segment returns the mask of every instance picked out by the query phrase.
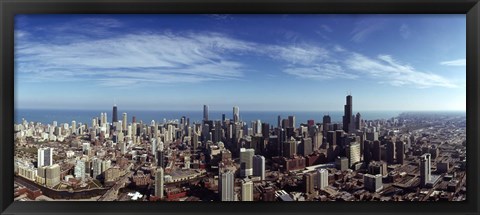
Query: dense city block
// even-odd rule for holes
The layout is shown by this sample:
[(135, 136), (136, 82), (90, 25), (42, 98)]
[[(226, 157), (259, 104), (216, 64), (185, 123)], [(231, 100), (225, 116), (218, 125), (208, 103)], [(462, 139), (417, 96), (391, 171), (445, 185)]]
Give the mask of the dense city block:
[(387, 119), (365, 120), (360, 113), (354, 113), (352, 95), (347, 95), (342, 121), (332, 121), (330, 115), (297, 123), (295, 116), (278, 116), (277, 124), (270, 124), (259, 120), (248, 122), (242, 121), (240, 107), (233, 107), (232, 115), (223, 114), (221, 119), (210, 119), (208, 105), (203, 105), (203, 121), (191, 122), (188, 116), (161, 122), (140, 122), (126, 113), (118, 116), (119, 108), (114, 105), (111, 115), (105, 112), (93, 117), (91, 122), (81, 122), (43, 124), (26, 120), (15, 125), (15, 197), (17, 201), (40, 201), (63, 200), (90, 201), (462, 201), (466, 199), (466, 120), (465, 113), (444, 112), (405, 112)]

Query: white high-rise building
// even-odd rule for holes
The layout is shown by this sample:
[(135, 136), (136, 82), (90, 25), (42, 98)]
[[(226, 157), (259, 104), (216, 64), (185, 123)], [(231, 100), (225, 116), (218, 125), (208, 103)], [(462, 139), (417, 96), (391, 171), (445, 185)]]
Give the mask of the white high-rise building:
[(92, 161), (92, 170), (93, 168), (92, 178), (96, 179), (102, 172), (102, 160), (97, 158), (94, 158)]
[(241, 200), (244, 201), (253, 201), (253, 183), (251, 180), (245, 179), (243, 181), (242, 179), (241, 192)]
[(164, 183), (164, 172), (162, 167), (159, 168), (158, 167), (155, 173), (155, 196), (161, 198), (163, 198), (164, 188), (163, 189)]
[(128, 125), (127, 120), (127, 113), (123, 113), (122, 128), (123, 131), (126, 131), (127, 129), (127, 123)]
[(259, 118), (256, 122), (256, 134), (262, 134), (262, 124), (260, 119)]
[(234, 106), (233, 109), (233, 119), (234, 123), (239, 122), (240, 119), (239, 114), (239, 108), (238, 106)]
[(349, 159), (349, 167), (352, 167), (352, 165), (357, 163), (361, 161), (360, 144), (356, 142), (355, 143), (351, 143), (348, 147), (348, 153), (347, 155)]
[(240, 176), (243, 177), (247, 177), (253, 174), (253, 157), (255, 152), (254, 149), (250, 149), (242, 148), (240, 150)]
[(219, 176), (219, 183), (218, 188), (221, 200), (222, 201), (234, 201), (234, 174), (232, 171), (228, 170), (225, 172), (221, 172)]
[(317, 187), (320, 191), (329, 185), (328, 180), (328, 170), (326, 169), (318, 169), (317, 172)]
[(53, 164), (53, 148), (39, 148), (37, 151), (37, 167), (50, 166)]
[(151, 141), (151, 152), (154, 156), (156, 154), (157, 148), (157, 140), (156, 138), (152, 138)]
[(72, 123), (71, 129), (71, 133), (73, 133), (77, 134), (77, 130), (75, 129), (77, 129), (76, 125), (76, 121), (72, 121), (71, 125)]
[(265, 180), (265, 157), (260, 155), (254, 155), (253, 158), (253, 175), (256, 176), (260, 176), (261, 178), (261, 180)]
[(427, 183), (431, 181), (431, 154), (429, 153), (424, 153), (420, 158), (420, 174), (421, 186), (425, 186)]
[(100, 119), (100, 126), (103, 126), (104, 122), (105, 124), (104, 118), (104, 114), (105, 113), (101, 112)]
[(75, 178), (83, 180), (85, 180), (85, 162), (82, 160), (77, 160), (76, 163), (74, 170), (74, 172)]

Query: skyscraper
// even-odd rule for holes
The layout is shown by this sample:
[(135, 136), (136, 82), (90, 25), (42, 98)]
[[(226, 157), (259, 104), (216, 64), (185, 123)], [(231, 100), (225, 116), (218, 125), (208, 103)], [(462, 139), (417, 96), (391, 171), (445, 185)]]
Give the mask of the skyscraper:
[(260, 155), (254, 155), (253, 158), (253, 175), (256, 176), (260, 176), (261, 178), (261, 180), (265, 180), (265, 157)]
[(164, 174), (163, 169), (162, 167), (158, 167), (155, 173), (155, 196), (161, 198), (162, 200), (163, 196), (163, 192), (164, 180)]
[(39, 148), (37, 151), (37, 167), (50, 166), (53, 164), (53, 148)]
[(425, 186), (431, 179), (431, 154), (429, 153), (424, 153), (420, 158), (420, 184), (421, 186)]
[(381, 174), (372, 175), (370, 174), (365, 174), (364, 177), (364, 188), (369, 191), (372, 192), (378, 192), (382, 190), (383, 189), (382, 176)]
[(354, 143), (350, 143), (350, 144), (347, 149), (348, 149), (348, 153), (347, 155), (349, 159), (349, 167), (351, 167), (355, 164), (359, 162), (360, 162), (361, 158), (360, 149), (360, 144), (355, 142)]
[(73, 133), (77, 134), (77, 130), (76, 121), (72, 121), (72, 124), (71, 133)]
[(122, 130), (125, 131), (127, 130), (127, 113), (123, 113), (122, 126)]
[(283, 151), (284, 155), (283, 156), (288, 158), (292, 157), (297, 154), (297, 145), (295, 139), (293, 139), (293, 138), (289, 140), (284, 142), (283, 145)]
[(60, 166), (57, 164), (56, 164), (46, 167), (46, 186), (49, 187), (53, 187), (59, 184), (60, 182), (60, 176), (61, 172), (60, 171)]
[(386, 160), (388, 164), (394, 164), (395, 150), (395, 145), (391, 139), (387, 139), (389, 140), (386, 140)]
[(269, 123), (262, 123), (261, 126), (262, 127), (261, 132), (263, 137), (265, 138), (269, 138), (270, 134), (270, 127)]
[(203, 119), (204, 121), (208, 121), (209, 116), (209, 112), (208, 107), (209, 106), (205, 105), (203, 107)]
[(305, 193), (314, 193), (314, 177), (313, 173), (309, 172), (303, 175), (303, 178), (305, 186)]
[(362, 129), (361, 124), (361, 114), (357, 112), (355, 119), (355, 129), (360, 130), (358, 129)]
[(219, 184), (218, 188), (220, 196), (221, 201), (234, 201), (234, 174), (232, 171), (228, 170), (224, 172), (220, 172), (219, 180)]
[(290, 129), (291, 128), (295, 128), (296, 124), (295, 126), (296, 123), (295, 116), (288, 116), (288, 121)]
[(113, 123), (114, 123), (118, 122), (118, 116), (116, 103), (115, 105), (114, 103), (112, 117)]
[(373, 158), (373, 142), (369, 140), (364, 140), (363, 145), (363, 158), (364, 162), (368, 165)]
[(248, 179), (244, 179), (243, 181), (242, 179), (241, 190), (241, 200), (244, 201), (253, 201), (253, 183), (252, 181)]
[(82, 180), (82, 181), (85, 180), (85, 167), (86, 169), (85, 162), (82, 160), (77, 160), (76, 163), (74, 170), (75, 178)]
[(376, 140), (374, 142), (373, 140), (372, 155), (372, 160), (379, 161), (381, 160), (381, 146), (380, 141)]
[(404, 142), (399, 140), (395, 142), (395, 146), (396, 162), (398, 164), (403, 164), (404, 162), (405, 153), (405, 149)]
[(238, 106), (234, 106), (233, 109), (233, 119), (236, 124), (237, 121), (238, 123), (240, 119), (239, 114), (239, 108)]
[(318, 169), (317, 172), (317, 187), (320, 191), (329, 185), (328, 180), (328, 170), (326, 169)]
[(253, 174), (253, 163), (254, 149), (249, 149), (241, 148), (240, 151), (240, 168), (241, 168), (240, 172), (240, 176), (243, 177), (247, 177)]
[(354, 122), (352, 112), (352, 96), (350, 95), (349, 94), (346, 98), (346, 104), (344, 107), (343, 126), (343, 130), (348, 133), (353, 132), (354, 128)]

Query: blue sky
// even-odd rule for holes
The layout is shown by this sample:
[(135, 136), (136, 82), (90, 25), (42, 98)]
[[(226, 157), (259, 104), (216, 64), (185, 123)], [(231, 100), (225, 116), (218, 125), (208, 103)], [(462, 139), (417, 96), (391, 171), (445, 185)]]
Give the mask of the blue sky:
[(466, 110), (466, 22), (465, 15), (17, 15), (15, 21), (15, 107), (38, 109), (110, 109), (115, 99), (121, 109), (184, 110), (201, 110), (204, 104), (208, 104), (211, 110), (231, 110), (231, 106), (238, 106), (243, 110), (331, 111), (342, 110), (347, 92), (351, 92), (355, 110)]

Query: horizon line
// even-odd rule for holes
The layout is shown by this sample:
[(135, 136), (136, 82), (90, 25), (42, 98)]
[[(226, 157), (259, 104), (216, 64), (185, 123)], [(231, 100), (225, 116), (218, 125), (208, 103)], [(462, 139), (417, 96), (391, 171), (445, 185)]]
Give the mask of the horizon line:
[[(377, 110), (360, 110), (352, 111), (356, 113), (361, 112), (383, 111), (406, 112), (466, 112), (466, 110), (459, 109), (427, 110), (390, 110), (381, 109)], [(244, 110), (240, 109), (240, 111), (255, 112), (276, 112), (274, 111), (283, 112), (345, 112), (342, 110), (256, 110), (248, 109)], [(88, 108), (88, 109), (77, 108), (79, 109), (71, 108), (14, 108), (14, 111), (17, 110), (63, 110), (68, 111), (66, 110), (73, 111), (102, 111), (103, 109), (98, 108), (92, 109)], [(202, 108), (198, 109), (133, 109), (127, 108), (126, 111), (196, 111), (203, 112)], [(209, 109), (209, 112), (231, 112), (231, 109), (223, 109), (215, 110)], [(110, 112), (112, 110), (108, 109), (106, 112)], [(123, 110), (118, 112), (124, 112)]]

